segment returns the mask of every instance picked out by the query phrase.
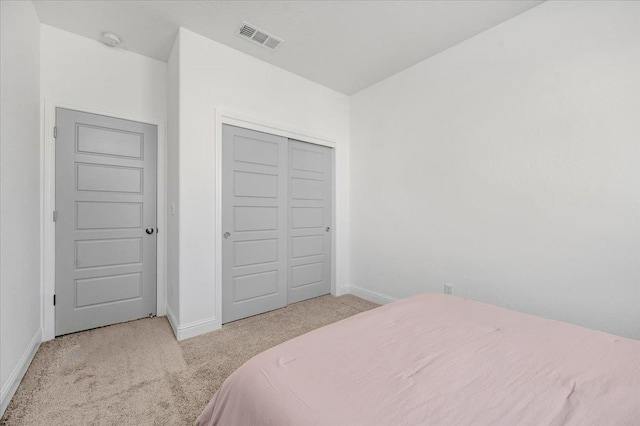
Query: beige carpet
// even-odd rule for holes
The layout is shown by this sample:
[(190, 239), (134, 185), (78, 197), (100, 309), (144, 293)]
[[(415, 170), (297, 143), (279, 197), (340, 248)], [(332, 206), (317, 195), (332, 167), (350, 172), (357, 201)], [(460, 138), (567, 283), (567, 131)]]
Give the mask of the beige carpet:
[(285, 308), (225, 325), (221, 330), (180, 342), (176, 341), (165, 317), (144, 319), (60, 337), (42, 344), (0, 423), (4, 425), (192, 425), (201, 411), (227, 376), (248, 359), (270, 347), (317, 328), (341, 320), (377, 305), (347, 294), (340, 297), (325, 296), (291, 305)]

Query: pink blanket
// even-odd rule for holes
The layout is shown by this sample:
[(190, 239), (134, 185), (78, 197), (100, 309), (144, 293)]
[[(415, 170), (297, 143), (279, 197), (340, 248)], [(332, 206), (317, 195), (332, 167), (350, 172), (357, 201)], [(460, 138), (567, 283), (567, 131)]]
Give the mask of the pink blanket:
[(417, 425), (640, 425), (640, 342), (560, 322), (535, 317), (456, 297), (432, 294), (423, 294), (380, 307), (303, 335), (264, 352), (251, 359), (229, 377), (198, 419), (197, 425)]

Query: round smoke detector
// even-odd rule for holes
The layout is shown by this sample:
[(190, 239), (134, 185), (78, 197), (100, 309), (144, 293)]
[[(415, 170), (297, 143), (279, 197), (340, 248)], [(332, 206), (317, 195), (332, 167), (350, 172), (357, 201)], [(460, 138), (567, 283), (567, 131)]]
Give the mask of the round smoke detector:
[(106, 45), (111, 47), (115, 47), (119, 45), (121, 42), (120, 38), (116, 35), (112, 33), (106, 32), (102, 33), (101, 40), (102, 43)]

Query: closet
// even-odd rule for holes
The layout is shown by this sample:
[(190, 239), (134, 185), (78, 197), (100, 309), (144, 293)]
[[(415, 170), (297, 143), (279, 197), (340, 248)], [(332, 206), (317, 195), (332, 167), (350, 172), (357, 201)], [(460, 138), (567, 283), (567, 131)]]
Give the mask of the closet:
[(224, 124), (222, 135), (222, 322), (225, 323), (283, 307), (288, 304), (331, 293), (332, 173), (333, 152), (330, 148)]

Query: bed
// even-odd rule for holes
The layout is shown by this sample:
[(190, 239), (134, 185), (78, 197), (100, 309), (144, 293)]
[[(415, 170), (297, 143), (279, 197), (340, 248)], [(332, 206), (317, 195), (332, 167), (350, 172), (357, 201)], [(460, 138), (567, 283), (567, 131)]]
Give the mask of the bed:
[(435, 294), (423, 294), (392, 303), (313, 331), (268, 350), (254, 357), (228, 377), (197, 420), (199, 425), (490, 425), (640, 425), (640, 342), (556, 321), (536, 317), (457, 297)]

